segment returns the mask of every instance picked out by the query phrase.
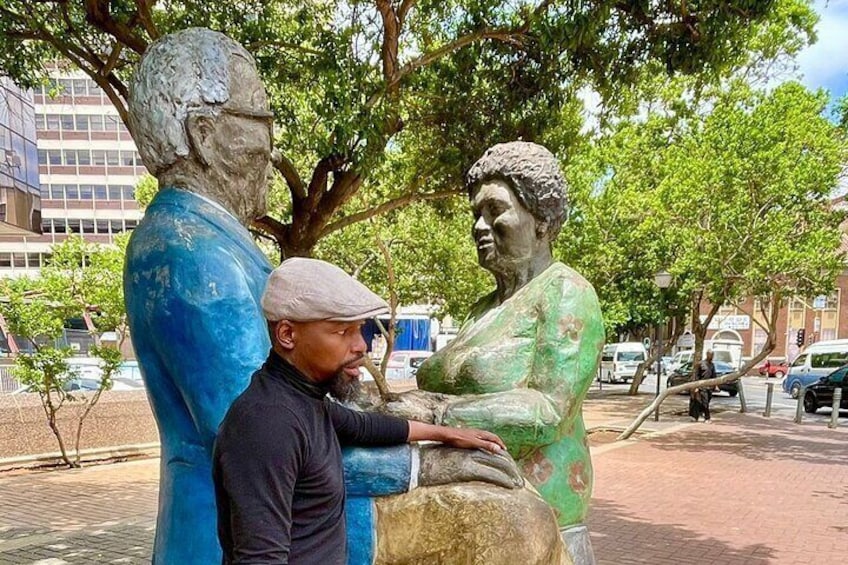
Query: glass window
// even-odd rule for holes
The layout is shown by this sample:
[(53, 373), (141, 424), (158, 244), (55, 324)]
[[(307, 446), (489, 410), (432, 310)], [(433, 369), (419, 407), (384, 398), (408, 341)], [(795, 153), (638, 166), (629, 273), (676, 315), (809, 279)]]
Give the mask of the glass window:
[(46, 122), (47, 130), (52, 131), (60, 131), (60, 116), (56, 114), (48, 114), (46, 117)]
[(110, 227), (110, 231), (114, 234), (123, 232), (123, 227), (122, 220), (109, 220)]
[(91, 131), (103, 131), (104, 127), (104, 116), (100, 115), (91, 115), (89, 117), (90, 127)]
[(73, 87), (73, 92), (75, 96), (87, 96), (87, 79), (73, 79), (72, 83)]
[(107, 187), (104, 185), (94, 185), (94, 195), (95, 199), (102, 200), (106, 200), (107, 196)]
[(46, 165), (48, 161), (47, 156), (47, 151), (39, 148), (38, 153), (38, 157), (39, 165)]
[(104, 129), (107, 131), (116, 131), (118, 126), (119, 118), (116, 116), (110, 115), (104, 116)]
[(102, 150), (93, 149), (92, 151), (91, 149), (92, 164), (97, 165), (106, 165), (106, 151)]
[(640, 352), (628, 351), (619, 351), (617, 357), (619, 362), (626, 361), (632, 362), (637, 361), (644, 361), (645, 359), (644, 353)]
[(77, 150), (77, 163), (80, 165), (84, 165), (86, 166), (91, 164), (91, 158), (89, 150), (85, 149), (86, 150)]
[(51, 198), (59, 200), (63, 200), (65, 196), (64, 185), (60, 184), (49, 185)]
[(87, 78), (88, 93), (92, 96), (96, 96), (100, 94), (100, 88), (94, 80), (88, 79)]
[(122, 187), (118, 185), (108, 185), (108, 196), (109, 200), (114, 201), (120, 201), (122, 196)]
[(130, 201), (135, 200), (134, 193), (134, 187), (132, 186), (124, 186), (123, 189), (123, 199), (127, 201)]
[(64, 150), (65, 165), (77, 165), (77, 150)]
[(62, 165), (62, 154), (61, 150), (55, 149), (47, 150), (47, 158), (50, 165)]
[(128, 151), (121, 151), (120, 154), (121, 161), (121, 165), (124, 166), (130, 167), (134, 166), (134, 152)]
[(792, 364), (793, 367), (800, 367), (805, 365), (808, 356), (805, 354), (806, 355), (802, 355), (798, 356)]
[(28, 268), (40, 268), (40, 253), (27, 253)]
[(77, 234), (81, 232), (81, 227), (80, 220), (76, 219), (67, 219), (68, 227), (68, 232)]
[(87, 234), (94, 234), (95, 232), (94, 220), (89, 220), (83, 219), (81, 222), (82, 233)]
[(69, 96), (72, 95), (72, 81), (68, 79), (59, 79), (56, 81), (61, 90), (61, 95)]
[(66, 223), (64, 219), (53, 219), (53, 232), (59, 234), (63, 234), (67, 233)]
[(65, 188), (66, 198), (69, 200), (79, 200), (79, 190), (77, 185), (66, 185)]
[(92, 196), (92, 186), (83, 184), (79, 186), (79, 196), (81, 200), (91, 200)]
[(832, 353), (812, 353), (810, 364), (811, 368), (836, 368), (844, 364), (848, 363), (848, 353), (844, 352), (834, 352)]
[(119, 152), (115, 150), (107, 150), (106, 153), (106, 161), (109, 166), (119, 166)]
[(12, 263), (14, 267), (24, 268), (26, 265), (25, 260), (26, 262), (25, 253), (12, 253)]
[(109, 234), (109, 222), (106, 220), (96, 220), (95, 224), (96, 226), (96, 232), (99, 234)]
[(836, 371), (828, 376), (828, 382), (835, 384), (840, 384), (843, 382), (846, 372), (848, 368), (843, 368)]
[(77, 131), (89, 131), (88, 119), (88, 115), (75, 115), (75, 127)]
[(61, 119), (61, 127), (63, 131), (73, 131), (75, 127), (74, 115), (62, 115), (60, 119)]
[(45, 233), (52, 233), (53, 230), (52, 225), (52, 220), (50, 219), (44, 219), (43, 217), (42, 222), (42, 232)]
[(11, 267), (11, 254), (9, 253), (0, 253), (0, 268), (7, 268)]
[(132, 230), (136, 228), (138, 223), (136, 220), (129, 220), (129, 219), (125, 221), (126, 229), (128, 231)]

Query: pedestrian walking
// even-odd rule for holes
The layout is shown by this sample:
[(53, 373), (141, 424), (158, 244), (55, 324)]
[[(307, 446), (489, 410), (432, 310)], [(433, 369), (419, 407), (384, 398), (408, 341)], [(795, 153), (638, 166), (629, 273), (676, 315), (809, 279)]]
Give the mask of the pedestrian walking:
[[(712, 387), (700, 387), (690, 391), (689, 411), (689, 415), (693, 420), (697, 422), (702, 414), (706, 423), (711, 423), (710, 406), (712, 391)], [(711, 350), (706, 352), (706, 358), (696, 365), (693, 375), (693, 381), (712, 379), (716, 376), (715, 367), (713, 361), (713, 351)]]

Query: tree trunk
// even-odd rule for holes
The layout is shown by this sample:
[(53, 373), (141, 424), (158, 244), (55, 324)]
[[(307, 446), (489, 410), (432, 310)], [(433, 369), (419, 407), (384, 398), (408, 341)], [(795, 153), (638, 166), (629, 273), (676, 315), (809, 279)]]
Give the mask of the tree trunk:
[[(656, 364), (658, 357), (662, 357), (677, 341), (682, 334), (683, 328), (683, 324), (675, 324), (675, 330), (673, 334), (661, 344), (661, 350), (658, 355), (657, 350), (653, 348), (653, 351), (645, 362), (639, 366), (628, 391), (628, 395), (633, 396), (638, 395), (638, 389), (641, 384), (647, 370)], [(662, 378), (658, 373), (657, 378)]]

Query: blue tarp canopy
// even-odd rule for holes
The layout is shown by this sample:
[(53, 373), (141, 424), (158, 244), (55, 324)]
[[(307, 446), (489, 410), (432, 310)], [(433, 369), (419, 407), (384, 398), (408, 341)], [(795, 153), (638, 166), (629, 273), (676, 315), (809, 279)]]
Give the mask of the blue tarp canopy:
[[(399, 316), (396, 320), (396, 336), (393, 350), (407, 350), (430, 351), (430, 320), (422, 316), (405, 317)], [(374, 319), (369, 319), (363, 326), (362, 332), (368, 347), (369, 352), (372, 348), (372, 339), (380, 331)], [(386, 327), (390, 323), (388, 318), (381, 318), (380, 322)]]

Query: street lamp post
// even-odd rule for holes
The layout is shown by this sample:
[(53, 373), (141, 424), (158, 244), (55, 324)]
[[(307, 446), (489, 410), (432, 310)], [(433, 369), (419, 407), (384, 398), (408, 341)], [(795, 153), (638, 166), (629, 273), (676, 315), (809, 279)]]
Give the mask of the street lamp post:
[[(660, 319), (657, 326), (656, 335), (657, 356), (656, 385), (656, 399), (660, 394), (661, 369), (663, 345), (663, 325), (664, 319)], [(655, 284), (660, 290), (660, 295), (663, 300), (662, 307), (665, 308), (663, 291), (671, 285), (672, 279), (672, 275), (665, 270), (661, 270), (655, 274), (654, 279)], [(658, 404), (655, 410), (654, 417), (654, 421), (659, 421), (659, 417), (660, 409)]]

